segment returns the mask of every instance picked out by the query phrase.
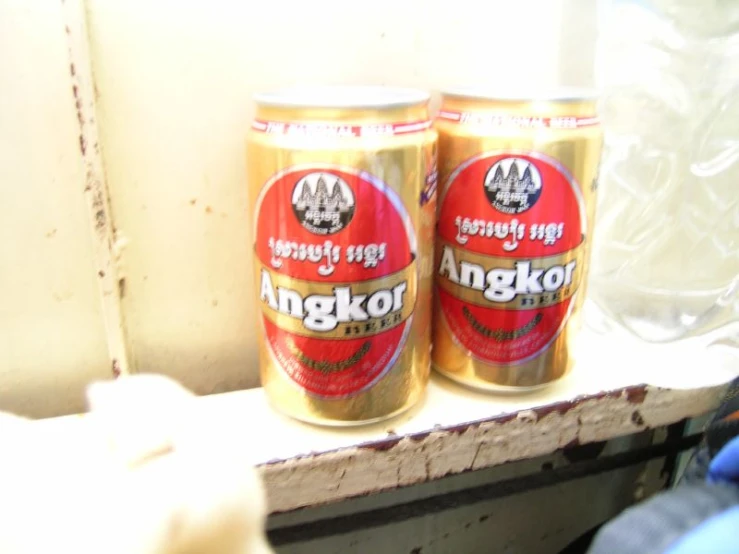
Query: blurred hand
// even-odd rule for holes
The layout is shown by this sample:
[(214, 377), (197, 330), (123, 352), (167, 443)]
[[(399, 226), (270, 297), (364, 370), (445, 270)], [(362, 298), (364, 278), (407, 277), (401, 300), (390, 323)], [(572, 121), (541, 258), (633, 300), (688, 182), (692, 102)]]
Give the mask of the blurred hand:
[[(91, 412), (82, 418), (64, 422), (45, 421), (35, 422), (0, 413), (0, 551), (4, 554), (49, 554), (55, 552), (74, 552), (78, 554), (271, 554), (264, 532), (266, 511), (263, 488), (244, 447), (245, 440), (234, 441), (234, 435), (199, 417), (193, 395), (175, 382), (160, 376), (140, 375), (91, 386), (88, 392)], [(249, 422), (240, 422), (239, 427), (246, 430)]]

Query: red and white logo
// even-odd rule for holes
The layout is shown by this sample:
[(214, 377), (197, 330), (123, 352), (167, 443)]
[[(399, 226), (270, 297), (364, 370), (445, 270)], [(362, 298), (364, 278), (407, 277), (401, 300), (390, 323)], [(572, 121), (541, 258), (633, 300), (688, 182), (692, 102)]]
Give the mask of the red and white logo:
[(508, 152), (484, 153), (463, 163), (450, 177), (440, 201), (436, 263), (436, 288), (444, 321), (456, 342), (477, 359), (487, 363), (500, 364), (522, 363), (541, 355), (558, 335), (568, 320), (582, 276), (583, 248), (587, 226), (584, 201), (578, 184), (566, 169), (555, 160), (537, 152)]
[(395, 364), (407, 339), (415, 306), (417, 285), (416, 236), (402, 201), (389, 186), (369, 173), (325, 164), (291, 168), (277, 174), (264, 186), (257, 202), (254, 235), (263, 326), (269, 350), (275, 362), (296, 385), (317, 396), (328, 398), (346, 397), (366, 389), (383, 377)]

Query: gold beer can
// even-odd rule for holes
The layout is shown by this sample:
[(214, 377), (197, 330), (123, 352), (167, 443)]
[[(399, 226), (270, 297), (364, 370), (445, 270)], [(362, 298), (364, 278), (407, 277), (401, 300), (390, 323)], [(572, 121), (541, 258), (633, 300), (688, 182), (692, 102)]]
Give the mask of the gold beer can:
[(439, 372), (466, 385), (491, 390), (520, 390), (539, 387), (561, 378), (572, 367), (571, 344), (579, 326), (579, 314), (584, 298), (594, 213), (602, 134), (596, 112), (596, 97), (588, 91), (556, 91), (552, 95), (500, 98), (470, 89), (444, 92), (436, 126), (439, 136), (439, 174), (440, 184), (435, 262), (434, 339), (432, 364)]
[(431, 311), (434, 229), (436, 209), (436, 133), (429, 118), (428, 93), (408, 89), (340, 86), (289, 89), (256, 96), (257, 110), (248, 139), (248, 180), (253, 221), (253, 242), (258, 303), (260, 370), (261, 382), (274, 408), (295, 418), (316, 424), (343, 425), (366, 423), (388, 418), (413, 406), (423, 395), (430, 369)]

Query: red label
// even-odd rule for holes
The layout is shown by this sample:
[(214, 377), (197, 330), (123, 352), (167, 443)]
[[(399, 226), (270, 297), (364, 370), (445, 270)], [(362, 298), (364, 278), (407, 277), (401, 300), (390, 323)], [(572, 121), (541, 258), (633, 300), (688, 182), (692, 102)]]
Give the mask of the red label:
[(464, 162), (450, 177), (439, 209), (436, 273), (436, 286), (444, 320), (456, 342), (478, 359), (487, 363), (510, 364), (522, 363), (541, 354), (558, 335), (570, 314), (571, 306), (582, 276), (581, 246), (585, 240), (586, 216), (579, 186), (564, 168), (554, 160), (538, 153), (488, 153)]
[(259, 265), (257, 277), (266, 339), (275, 363), (299, 386), (317, 396), (339, 398), (357, 393), (374, 384), (394, 365), (407, 338), (416, 298), (416, 241), (409, 217), (400, 199), (392, 189), (374, 176), (348, 168), (314, 165), (291, 169), (277, 175), (265, 185), (256, 206), (255, 249)]

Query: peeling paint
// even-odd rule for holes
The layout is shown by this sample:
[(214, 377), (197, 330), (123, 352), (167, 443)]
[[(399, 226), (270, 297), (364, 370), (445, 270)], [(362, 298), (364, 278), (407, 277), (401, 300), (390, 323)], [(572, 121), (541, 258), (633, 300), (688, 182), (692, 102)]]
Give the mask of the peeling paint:
[(100, 299), (106, 333), (106, 339), (114, 376), (130, 372), (120, 295), (123, 291), (121, 276), (117, 275), (116, 259), (112, 251), (115, 229), (113, 224), (103, 162), (100, 152), (95, 114), (94, 87), (85, 16), (84, 0), (72, 0), (62, 3), (69, 62), (70, 85), (79, 127), (79, 152), (85, 172), (84, 193), (87, 199), (93, 240), (93, 254), (98, 273)]
[[(617, 399), (626, 398), (629, 403), (643, 403), (647, 394), (647, 387), (643, 385), (627, 388), (617, 391), (606, 391), (592, 395), (578, 397), (570, 401), (554, 403), (519, 412), (504, 414), (492, 417), (486, 421), (504, 424), (514, 420), (536, 423), (545, 419), (553, 414), (560, 416), (564, 416), (585, 402), (609, 399)], [(402, 439), (388, 432), (389, 438), (384, 440), (361, 444), (358, 448), (380, 451), (386, 451), (391, 450), (397, 446)], [(475, 421), (450, 426), (434, 425), (435, 429), (442, 430), (447, 434), (462, 434), (478, 428), (481, 422)], [(412, 442), (424, 442), (433, 432), (429, 431), (409, 435), (403, 438)], [(577, 424), (582, 424), (578, 415)]]
[(360, 445), (359, 448), (364, 449), (368, 449), (380, 452), (392, 450), (394, 448), (401, 442), (401, 438), (393, 438), (391, 439)]
[[(416, 442), (421, 442), (425, 440), (430, 434), (432, 432), (422, 432), (424, 433), (420, 433), (409, 435), (408, 437), (411, 441)], [(440, 428), (442, 426), (438, 425), (434, 427), (436, 428)]]
[[(448, 476), (548, 454), (562, 449), (572, 456), (598, 457), (600, 447), (597, 443), (635, 432), (634, 404), (639, 403), (638, 415), (644, 426), (657, 427), (702, 414), (714, 408), (720, 396), (720, 387), (692, 390), (672, 390), (641, 386), (602, 392), (519, 412), (498, 414), (484, 420), (456, 423), (402, 436), (394, 436), (345, 448), (278, 461), (271, 461), (260, 467), (267, 485), (271, 510), (283, 512), (435, 480)], [(327, 487), (326, 474), (335, 475), (340, 482)], [(580, 451), (583, 446), (593, 444), (592, 448)]]
[(111, 367), (112, 371), (113, 378), (116, 379), (121, 376), (121, 369), (119, 363), (117, 359), (113, 359)]
[(626, 397), (629, 402), (635, 404), (642, 404), (646, 398), (647, 392), (645, 387), (633, 387), (625, 390)]

